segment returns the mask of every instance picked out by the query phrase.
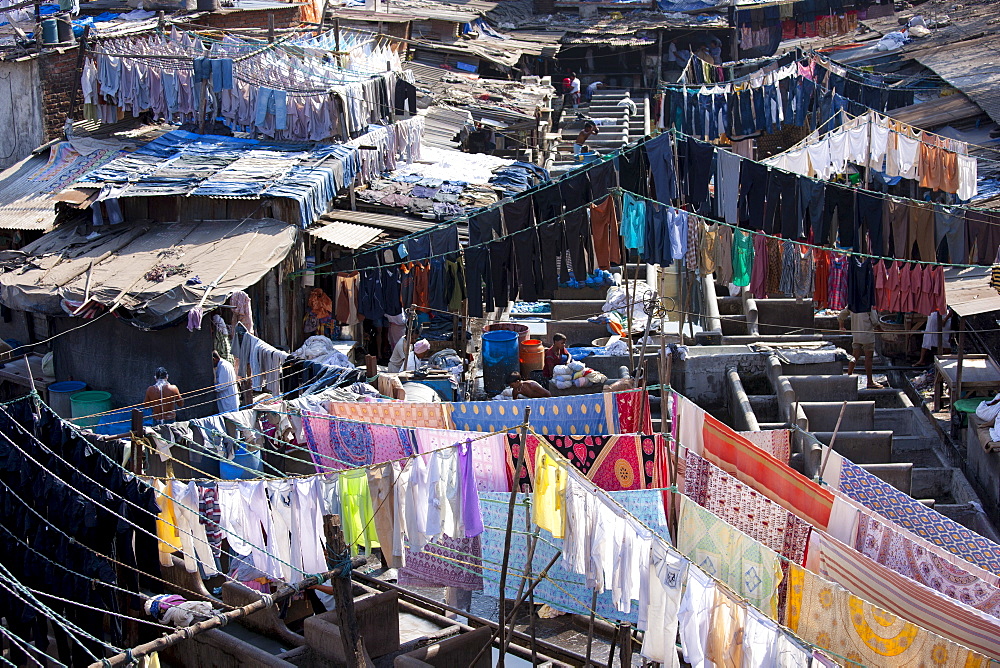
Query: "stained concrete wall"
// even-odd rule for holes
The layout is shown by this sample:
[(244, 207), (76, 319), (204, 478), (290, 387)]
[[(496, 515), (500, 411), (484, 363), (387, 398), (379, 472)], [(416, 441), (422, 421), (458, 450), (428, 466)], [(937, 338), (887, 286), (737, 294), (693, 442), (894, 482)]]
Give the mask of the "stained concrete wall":
[(984, 429), (981, 435), (978, 428), (982, 425), (982, 421), (974, 415), (969, 415), (969, 427), (966, 431), (966, 474), (984, 502), (984, 508), (994, 522), (1000, 519), (1000, 452), (987, 452), (984, 447), (982, 439), (989, 440), (988, 432)]
[(0, 135), (0, 169), (5, 169), (23, 159), (44, 142), (44, 127), (42, 107), (42, 98), (38, 62), (34, 59), (29, 60), (0, 62), (0, 125), (4, 130)]
[[(111, 392), (115, 408), (142, 402), (146, 388), (152, 383), (155, 369), (161, 365), (168, 370), (171, 380), (183, 393), (215, 384), (211, 356), (213, 345), (210, 325), (190, 333), (181, 325), (155, 331), (142, 331), (110, 315), (88, 324), (69, 335), (56, 337), (52, 343), (57, 381), (72, 379), (87, 382), (90, 389)], [(216, 412), (214, 393), (196, 397), (188, 403), (193, 407), (184, 409), (178, 416), (180, 420), (209, 415)], [(61, 332), (80, 325), (81, 321), (75, 318), (56, 318), (56, 330)]]
[(728, 395), (726, 375), (728, 367), (735, 366), (749, 395), (755, 393), (754, 388), (764, 382), (766, 357), (751, 351), (745, 346), (688, 346), (688, 359), (680, 360), (675, 357), (671, 374), (671, 385), (679, 392), (701, 406), (724, 415), (728, 414)]

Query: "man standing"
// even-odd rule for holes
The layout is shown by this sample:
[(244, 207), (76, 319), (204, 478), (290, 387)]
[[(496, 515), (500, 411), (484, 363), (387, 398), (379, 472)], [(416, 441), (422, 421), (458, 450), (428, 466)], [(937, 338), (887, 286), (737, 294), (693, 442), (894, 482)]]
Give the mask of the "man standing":
[(578, 107), (580, 101), (581, 91), (581, 82), (576, 73), (571, 73), (571, 81), (569, 93), (572, 104), (574, 108)]
[(852, 353), (855, 359), (848, 364), (847, 374), (853, 376), (858, 358), (863, 356), (868, 389), (879, 389), (883, 387), (874, 381), (872, 374), (875, 338), (875, 332), (881, 329), (876, 311), (873, 309), (867, 312), (857, 313), (845, 308), (837, 315), (841, 331), (846, 331), (845, 324), (846, 319), (850, 316), (853, 348)]
[(177, 386), (169, 383), (167, 370), (163, 367), (158, 367), (154, 373), (154, 385), (148, 387), (145, 394), (144, 407), (152, 409), (152, 416), (155, 424), (165, 424), (176, 420), (176, 410), (185, 404)]
[(213, 350), (212, 356), (214, 363), (218, 413), (227, 413), (239, 410), (237, 375), (232, 364), (221, 357), (218, 351)]

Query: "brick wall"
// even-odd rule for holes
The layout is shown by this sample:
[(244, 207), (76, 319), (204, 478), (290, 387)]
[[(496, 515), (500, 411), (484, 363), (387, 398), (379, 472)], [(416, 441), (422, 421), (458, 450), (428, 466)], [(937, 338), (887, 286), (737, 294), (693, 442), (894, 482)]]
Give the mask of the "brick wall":
[[(78, 52), (77, 46), (59, 49), (47, 50), (39, 56), (39, 70), (41, 83), (45, 141), (51, 140), (60, 134), (66, 119), (73, 90), (78, 87), (79, 83), (75, 75)], [(82, 101), (78, 98), (78, 110), (82, 108)]]
[(297, 4), (292, 6), (273, 9), (244, 9), (226, 8), (198, 18), (195, 22), (200, 25), (207, 25), (218, 29), (235, 28), (256, 28), (267, 29), (269, 25), (269, 15), (274, 15), (274, 28), (288, 28), (298, 26), (300, 19), (300, 8)]

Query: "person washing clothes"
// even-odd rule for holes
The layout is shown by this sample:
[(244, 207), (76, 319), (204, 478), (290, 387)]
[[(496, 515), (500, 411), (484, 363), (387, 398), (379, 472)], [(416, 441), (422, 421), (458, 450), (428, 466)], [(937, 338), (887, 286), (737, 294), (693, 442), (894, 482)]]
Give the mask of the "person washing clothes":
[(528, 399), (543, 398), (548, 398), (552, 396), (550, 392), (537, 382), (532, 380), (522, 380), (520, 372), (511, 372), (507, 377), (506, 382), (512, 391), (512, 399), (524, 398)]
[(560, 333), (555, 333), (552, 338), (552, 346), (547, 349), (544, 356), (543, 377), (551, 379), (553, 375), (553, 371), (556, 366), (567, 364), (572, 361), (572, 357), (566, 347), (566, 343), (567, 339), (565, 335)]
[(587, 149), (586, 144), (587, 141), (591, 136), (599, 134), (599, 130), (596, 124), (592, 121), (586, 121), (583, 128), (577, 137), (573, 145), (573, 154), (578, 155), (582, 153)]
[(586, 86), (585, 91), (585, 99), (588, 103), (591, 101), (595, 93), (600, 89), (604, 87), (604, 83), (599, 81), (590, 83)]
[(178, 388), (169, 382), (168, 371), (163, 367), (158, 367), (154, 373), (154, 384), (148, 387), (146, 391), (143, 406), (152, 409), (152, 416), (155, 424), (165, 424), (176, 420), (176, 410), (184, 406), (184, 401)]
[(882, 386), (874, 381), (872, 373), (874, 353), (875, 333), (881, 329), (877, 314), (873, 308), (870, 312), (855, 313), (845, 308), (838, 315), (838, 320), (841, 331), (846, 331), (845, 324), (846, 319), (850, 316), (854, 360), (848, 364), (847, 375), (853, 375), (858, 357), (863, 357), (868, 389), (882, 389)]
[(234, 365), (223, 358), (216, 349), (212, 353), (215, 377), (215, 385), (218, 413), (224, 413), (233, 412), (239, 410), (238, 387), (238, 380)]
[(423, 339), (418, 339), (419, 334), (415, 330), (410, 332), (407, 336), (401, 337), (394, 347), (388, 366), (388, 372), (395, 373), (406, 371), (416, 371), (419, 367), (419, 358), (431, 350), (429, 342)]

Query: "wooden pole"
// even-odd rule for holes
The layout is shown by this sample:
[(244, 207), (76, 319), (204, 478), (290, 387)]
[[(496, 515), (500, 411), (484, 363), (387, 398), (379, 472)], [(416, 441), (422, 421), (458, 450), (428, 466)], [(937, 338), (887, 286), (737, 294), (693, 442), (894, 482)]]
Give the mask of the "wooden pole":
[[(593, 640), (594, 636), (594, 626), (596, 611), (598, 594), (596, 588), (592, 593), (588, 630), (585, 662), (583, 668), (589, 668), (593, 665), (591, 661)], [(612, 657), (609, 656), (608, 667), (612, 662)]]
[[(510, 637), (513, 633), (517, 611), (526, 597), (532, 594), (535, 589), (547, 576), (549, 571), (555, 564), (562, 554), (561, 550), (557, 550), (546, 566), (532, 582), (527, 593), (520, 596), (515, 600), (510, 613), (506, 619), (502, 617), (498, 619), (500, 623), (488, 642), (484, 645), (473, 660), (468, 665), (475, 666), (484, 652), (491, 647), (494, 639), (500, 636), (499, 649), (498, 668), (504, 666), (505, 652), (511, 641)], [(512, 629), (509, 634), (505, 634), (508, 623)], [(501, 637), (508, 636), (505, 642)]]
[[(516, 600), (520, 600), (526, 583), (531, 579), (534, 555), (540, 530), (537, 526), (533, 533), (531, 530), (531, 519), (528, 513), (525, 513), (525, 527), (526, 533), (532, 533), (526, 536), (526, 560), (521, 582), (517, 593)], [(506, 654), (508, 648), (512, 639), (512, 634), (508, 634), (504, 642), (501, 647), (501, 654)], [(534, 615), (534, 607), (532, 601), (529, 614), (533, 620)], [(511, 624), (511, 632), (515, 627), (516, 618), (513, 618)], [(533, 594), (531, 597), (533, 601)]]
[(67, 120), (71, 122), (74, 118), (75, 109), (77, 100), (82, 84), (81, 78), (84, 64), (89, 34), (92, 25), (86, 25), (79, 44), (77, 61), (75, 71), (75, 79), (67, 113)]
[(966, 332), (964, 318), (960, 318), (959, 323), (958, 354), (955, 389), (955, 396), (949, 398), (951, 408), (953, 411), (955, 401), (961, 398), (962, 392), (963, 367), (965, 340)]
[(137, 475), (143, 475), (143, 469), (144, 451), (137, 439), (144, 438), (144, 430), (143, 426), (144, 418), (142, 410), (133, 408), (131, 412), (131, 422), (130, 426), (131, 432), (132, 448), (132, 471)]
[[(521, 470), (525, 463), (526, 441), (526, 433), (530, 418), (531, 407), (526, 407), (524, 411), (524, 420), (520, 428), (519, 450), (513, 477), (513, 485), (508, 504), (508, 514), (505, 535), (505, 545), (500, 576), (499, 591), (499, 614), (498, 618), (501, 624), (498, 630), (501, 648), (505, 646), (505, 604), (507, 571), (509, 562), (516, 497), (519, 491), (518, 484)], [(502, 668), (504, 664), (504, 658), (502, 652), (498, 662), (498, 668)]]
[(338, 68), (341, 67), (341, 58), (340, 25), (339, 18), (334, 17), (333, 22), (333, 28), (335, 32), (335, 48), (337, 53), (336, 60)]
[[(632, 639), (631, 624), (627, 622), (622, 622), (619, 627), (621, 637), (619, 643), (620, 653), (619, 655), (621, 668), (627, 668), (632, 665), (633, 646)], [(609, 665), (611, 661), (609, 656)]]
[(275, 21), (273, 13), (269, 12), (268, 15), (268, 42), (272, 44), (275, 40)]
[[(330, 581), (333, 591), (340, 635), (347, 668), (357, 668), (372, 665), (360, 633), (354, 609), (354, 601), (352, 581), (350, 577), (337, 577)], [(348, 546), (346, 545), (339, 515), (324, 516), (324, 528), (328, 549), (335, 559), (342, 562), (349, 561), (350, 557)]]
[(819, 471), (818, 478), (822, 481), (823, 474), (827, 465), (830, 455), (833, 450), (837, 435), (841, 426), (848, 402), (844, 401), (833, 433), (831, 437), (830, 444), (826, 447)]

